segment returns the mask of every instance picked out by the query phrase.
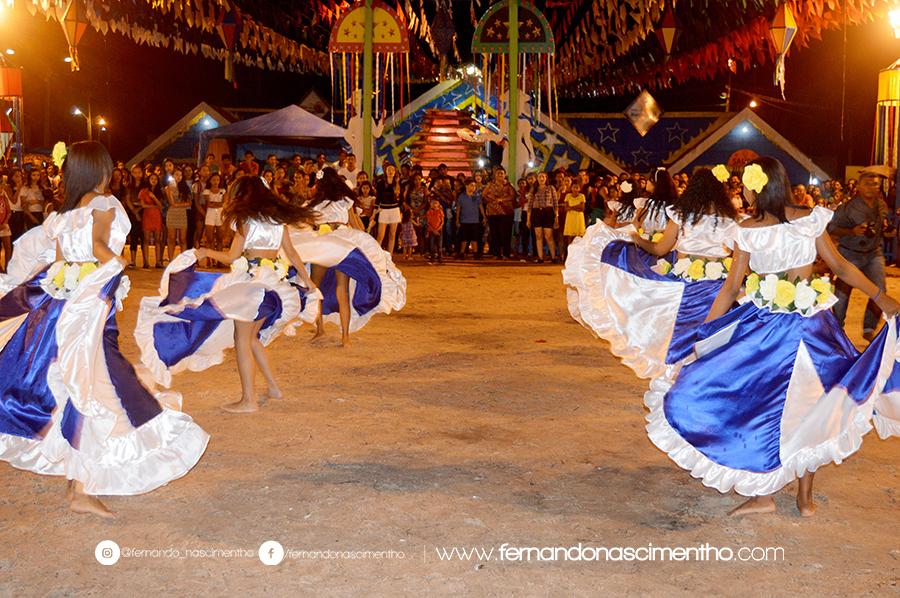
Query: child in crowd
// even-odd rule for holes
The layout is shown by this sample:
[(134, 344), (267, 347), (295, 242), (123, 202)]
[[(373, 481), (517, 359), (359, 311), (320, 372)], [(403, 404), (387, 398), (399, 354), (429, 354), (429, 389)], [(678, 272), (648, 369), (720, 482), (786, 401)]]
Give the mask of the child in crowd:
[(142, 219), (143, 244), (142, 248), (144, 259), (144, 268), (149, 269), (148, 254), (149, 245), (155, 246), (156, 253), (155, 258), (155, 268), (162, 268), (162, 249), (163, 227), (162, 214), (163, 204), (161, 200), (163, 193), (158, 174), (152, 173), (148, 178), (148, 184), (139, 192), (139, 198), (142, 209), (141, 215)]
[(426, 246), (428, 253), (428, 261), (433, 264), (433, 262), (442, 263), (442, 233), (445, 221), (444, 209), (442, 208), (441, 203), (437, 198), (432, 198), (430, 202), (430, 207), (426, 214)]
[(365, 230), (370, 231), (375, 223), (373, 216), (375, 208), (375, 198), (373, 188), (369, 181), (363, 181), (358, 184), (357, 193), (357, 206), (362, 210), (359, 216)]
[(585, 234), (585, 226), (584, 211), (586, 200), (583, 194), (573, 187), (569, 191), (565, 197), (566, 209), (567, 207), (564, 229), (564, 242), (563, 253), (565, 256), (569, 245), (575, 237), (579, 237)]
[(409, 207), (404, 206), (402, 210), (400, 235), (401, 239), (401, 246), (403, 250), (404, 260), (409, 260), (412, 256), (413, 249), (418, 245), (415, 228), (416, 224), (413, 218), (412, 212)]
[(483, 240), (482, 223), (485, 218), (485, 214), (481, 194), (476, 188), (476, 181), (472, 178), (466, 178), (465, 183), (465, 190), (457, 197), (456, 227), (459, 231), (458, 235), (459, 243), (457, 249), (457, 258), (465, 258), (472, 242), (476, 242), (476, 259), (481, 259), (483, 251)]
[[(225, 190), (220, 188), (220, 175), (212, 174), (208, 180), (208, 187), (202, 192), (203, 202), (206, 208), (204, 237), (205, 241), (205, 247), (216, 252), (225, 248), (225, 241), (222, 229), (223, 223), (222, 214), (224, 206)], [(211, 267), (221, 267), (219, 263), (212, 261)]]

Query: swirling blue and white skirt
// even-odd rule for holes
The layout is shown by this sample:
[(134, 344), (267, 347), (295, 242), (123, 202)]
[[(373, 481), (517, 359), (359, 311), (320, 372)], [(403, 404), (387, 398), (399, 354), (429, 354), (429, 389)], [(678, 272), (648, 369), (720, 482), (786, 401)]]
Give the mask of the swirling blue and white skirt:
[(234, 321), (251, 322), (264, 321), (258, 337), (267, 346), (281, 334), (294, 335), (293, 322), (301, 317), (310, 322), (315, 321), (319, 300), (307, 300), (306, 291), (293, 277), (282, 279), (271, 268), (259, 267), (252, 275), (246, 272), (197, 272), (195, 251), (190, 250), (181, 254), (169, 264), (162, 277), (158, 296), (143, 297), (134, 336), (141, 351), (141, 360), (151, 373), (156, 382), (166, 387), (171, 385), (172, 375), (185, 370), (202, 371), (224, 361), (224, 351), (234, 346)]
[[(405, 307), (407, 282), (399, 269), (395, 266), (389, 253), (383, 250), (370, 234), (348, 227), (342, 227), (336, 230), (322, 234), (313, 231), (294, 228), (290, 230), (291, 241), (300, 256), (306, 264), (313, 264), (327, 268), (324, 278), (318, 286), (323, 295), (321, 306), (324, 321), (340, 325), (336, 290), (336, 272), (342, 272), (350, 278), (350, 333), (358, 331), (376, 314), (387, 314)], [(302, 321), (309, 321), (305, 316)]]
[(651, 441), (681, 467), (720, 492), (735, 491), (748, 497), (772, 494), (790, 482), (829, 463), (839, 463), (860, 448), (863, 436), (872, 429), (873, 415), (883, 437), (900, 432), (900, 393), (888, 383), (900, 381), (896, 360), (898, 346), (896, 321), (893, 317), (861, 355), (850, 342), (830, 311), (821, 311), (808, 318), (796, 313), (775, 313), (748, 302), (700, 328), (698, 336), (708, 352), (674, 372), (653, 380), (644, 400), (649, 410), (647, 430)]
[[(692, 352), (697, 327), (703, 323), (724, 280), (688, 282), (673, 274), (662, 275), (652, 269), (660, 258), (643, 251), (630, 240), (633, 226), (614, 229), (600, 221), (588, 228), (584, 237), (575, 239), (569, 247), (563, 279), (567, 287), (567, 304), (572, 317), (599, 337), (610, 343), (610, 351), (641, 378), (655, 378), (671, 368)], [(672, 254), (666, 258), (671, 262), (675, 258)]]
[(68, 298), (53, 298), (42, 285), (47, 269), (0, 297), (0, 458), (18, 468), (41, 474), (61, 476), (84, 483), (84, 492), (93, 495), (134, 495), (148, 492), (186, 474), (200, 460), (210, 437), (185, 414), (180, 413), (181, 395), (170, 392), (153, 393), (141, 383), (133, 367), (120, 352), (114, 306), (127, 290), (127, 277), (122, 276), (120, 264), (112, 260), (83, 279)]

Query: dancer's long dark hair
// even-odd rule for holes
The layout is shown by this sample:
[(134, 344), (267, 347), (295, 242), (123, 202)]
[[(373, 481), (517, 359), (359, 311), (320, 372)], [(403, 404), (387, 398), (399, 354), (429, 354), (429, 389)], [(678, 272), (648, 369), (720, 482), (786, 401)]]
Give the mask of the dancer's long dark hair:
[(308, 203), (308, 207), (313, 208), (324, 202), (340, 201), (341, 199), (348, 198), (355, 202), (356, 198), (356, 193), (347, 184), (334, 168), (330, 167), (325, 167), (321, 172), (323, 173), (322, 178), (317, 180), (315, 184), (315, 194), (311, 201)]
[(647, 212), (645, 220), (653, 220), (670, 205), (675, 205), (678, 198), (674, 183), (670, 174), (663, 166), (656, 169), (652, 176), (652, 180), (654, 188), (652, 195), (646, 205)]
[(271, 191), (259, 177), (251, 176), (237, 178), (227, 191), (226, 200), (223, 212), (223, 223), (227, 228), (233, 224), (239, 231), (245, 222), (251, 219), (276, 224), (297, 224), (302, 223), (313, 224), (317, 215), (315, 211), (307, 207), (298, 206), (284, 201)]
[(728, 195), (724, 185), (713, 175), (711, 170), (707, 168), (702, 168), (695, 171), (691, 176), (687, 186), (675, 205), (675, 210), (678, 214), (683, 224), (689, 223), (695, 226), (703, 216), (712, 215), (725, 218), (736, 219), (738, 214)]
[[(630, 178), (619, 183), (620, 194), (617, 200), (621, 205), (616, 217), (619, 222), (632, 221), (636, 215), (637, 209), (634, 203), (638, 196), (638, 187)], [(632, 190), (628, 192), (621, 191), (621, 185), (626, 181), (632, 186)]]
[(788, 222), (785, 212), (785, 206), (794, 204), (791, 193), (791, 185), (784, 166), (776, 159), (769, 157), (758, 157), (747, 164), (759, 164), (769, 181), (756, 196), (753, 219), (762, 220), (767, 212), (775, 217), (782, 223)]
[(94, 141), (80, 141), (69, 146), (62, 168), (64, 202), (59, 212), (63, 213), (76, 208), (84, 195), (92, 191), (106, 179), (110, 177), (113, 169), (113, 162), (107, 150), (101, 143)]

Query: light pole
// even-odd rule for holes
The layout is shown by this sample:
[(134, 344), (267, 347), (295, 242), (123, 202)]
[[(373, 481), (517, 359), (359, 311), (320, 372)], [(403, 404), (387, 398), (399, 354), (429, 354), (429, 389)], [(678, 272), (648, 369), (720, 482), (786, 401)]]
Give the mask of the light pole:
[(112, 151), (111, 144), (111, 134), (109, 130), (109, 122), (102, 116), (97, 116), (96, 123), (99, 128), (98, 141), (102, 139), (101, 133), (106, 133), (107, 137), (107, 143), (106, 141), (107, 150), (111, 152)]
[(88, 102), (88, 111), (86, 115), (78, 106), (73, 107), (72, 112), (73, 116), (80, 116), (86, 119), (87, 126), (87, 140), (92, 140), (93, 139), (92, 135), (93, 121), (91, 113), (91, 106)]

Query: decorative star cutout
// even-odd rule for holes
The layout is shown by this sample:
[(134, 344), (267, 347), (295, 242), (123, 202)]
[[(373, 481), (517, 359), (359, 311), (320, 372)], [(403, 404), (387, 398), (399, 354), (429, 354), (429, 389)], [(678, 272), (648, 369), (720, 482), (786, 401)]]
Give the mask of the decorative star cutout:
[(399, 137), (395, 134), (393, 129), (387, 133), (383, 134), (381, 138), (382, 146), (384, 148), (395, 148)]
[(681, 126), (679, 122), (675, 122), (674, 126), (668, 127), (666, 129), (668, 136), (668, 142), (670, 143), (676, 140), (678, 141), (680, 145), (684, 145), (685, 141), (684, 137), (689, 131), (689, 130)]
[(568, 151), (564, 150), (562, 154), (555, 156), (555, 163), (554, 167), (559, 168), (568, 169), (571, 165), (575, 163), (575, 160), (568, 158)]
[(601, 136), (600, 141), (601, 144), (608, 140), (613, 143), (617, 143), (616, 137), (620, 129), (613, 127), (611, 123), (607, 122), (605, 126), (597, 129)]
[(548, 147), (553, 148), (559, 144), (559, 140), (557, 135), (549, 130), (547, 130), (545, 134), (544, 142)]
[(631, 152), (633, 160), (633, 165), (636, 166), (642, 164), (648, 167), (650, 166), (649, 159), (653, 154), (642, 147), (637, 150)]

